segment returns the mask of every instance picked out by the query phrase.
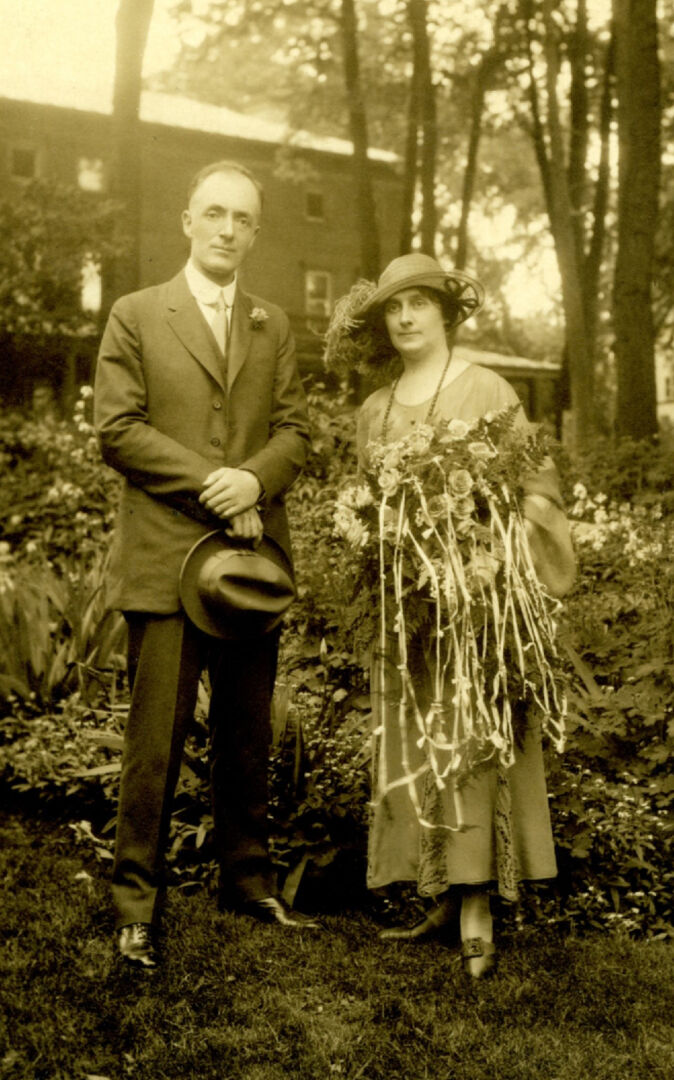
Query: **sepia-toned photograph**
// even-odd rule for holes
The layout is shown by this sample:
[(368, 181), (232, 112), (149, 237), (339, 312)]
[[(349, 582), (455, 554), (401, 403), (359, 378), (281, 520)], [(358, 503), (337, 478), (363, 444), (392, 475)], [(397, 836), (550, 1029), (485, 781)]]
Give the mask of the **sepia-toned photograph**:
[(0, 1080), (672, 1080), (674, 1064), (674, 13), (669, 0), (0, 0), (0, 469)]

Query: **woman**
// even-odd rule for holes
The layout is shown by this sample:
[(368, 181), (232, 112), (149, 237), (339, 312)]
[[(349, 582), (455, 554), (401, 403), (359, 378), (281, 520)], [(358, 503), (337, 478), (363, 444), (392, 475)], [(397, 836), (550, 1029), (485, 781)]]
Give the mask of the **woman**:
[[(496, 887), (508, 899), (515, 899), (517, 880), (550, 878), (556, 874), (539, 727), (529, 720), (510, 769), (488, 764), (459, 787), (465, 828), (458, 828), (456, 783), (437, 784), (422, 774), (424, 750), (412, 736), (404, 740), (393, 720), (401, 693), (400, 659), (392, 637), (373, 664), (372, 694), (375, 730), (388, 725), (376, 751), (375, 776), (386, 775), (388, 783), (374, 795), (368, 851), (368, 885), (375, 890), (396, 881), (416, 881), (420, 894), (433, 902), (425, 919), (411, 929), (397, 928), (381, 933), (386, 940), (416, 940), (434, 935), (459, 915), (465, 969), (473, 978), (486, 974), (496, 963), (489, 893)], [(518, 404), (514, 389), (497, 374), (451, 354), (454, 329), (482, 305), (483, 291), (478, 281), (459, 271), (445, 271), (432, 257), (413, 253), (396, 259), (383, 271), (376, 288), (346, 324), (349, 344), (365, 362), (399, 358), (402, 367), (396, 380), (372, 393), (362, 406), (356, 432), (360, 465), (367, 468), (369, 443), (398, 441), (417, 426), (455, 419), (469, 422)], [(549, 462), (526, 481), (523, 511), (534, 566), (551, 594), (561, 596), (573, 581), (573, 556), (553, 465)], [(411, 642), (407, 662), (422, 710), (431, 700), (431, 673), (423, 642)], [(414, 799), (407, 784), (394, 780), (404, 772), (419, 777)], [(521, 407), (515, 425), (529, 429)], [(328, 355), (334, 342), (328, 335)]]

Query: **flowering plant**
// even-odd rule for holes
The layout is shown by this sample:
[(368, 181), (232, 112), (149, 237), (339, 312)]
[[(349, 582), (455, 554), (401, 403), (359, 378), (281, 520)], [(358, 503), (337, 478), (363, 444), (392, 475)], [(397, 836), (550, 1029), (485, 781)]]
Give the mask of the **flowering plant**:
[[(543, 465), (547, 453), (543, 440), (515, 430), (516, 406), (466, 424), (457, 418), (434, 426), (422, 424), (395, 443), (370, 443), (367, 468), (360, 482), (348, 486), (337, 500), (334, 530), (344, 539), (355, 586), (357, 616), (371, 641), (379, 637), (382, 656), (395, 644), (401, 689), (398, 707), (400, 732), (407, 731), (406, 717), (414, 716), (411, 735), (425, 750), (425, 758), (440, 788), (450, 775), (460, 780), (493, 759), (507, 767), (513, 762), (516, 737), (513, 703), (532, 700), (541, 709), (543, 728), (560, 750), (563, 744), (564, 699), (558, 687), (560, 666), (555, 645), (555, 615), (559, 605), (540, 586), (534, 569), (521, 508), (525, 479)], [(409, 658), (414, 638), (422, 644), (432, 681), (432, 700), (428, 709), (422, 709)], [(415, 776), (406, 776), (413, 802)], [(387, 779), (380, 776), (380, 794), (386, 791)], [(385, 723), (378, 735), (386, 737)]]
[(249, 315), (251, 329), (257, 330), (263, 327), (264, 323), (268, 320), (269, 316), (268, 312), (263, 307), (253, 307)]

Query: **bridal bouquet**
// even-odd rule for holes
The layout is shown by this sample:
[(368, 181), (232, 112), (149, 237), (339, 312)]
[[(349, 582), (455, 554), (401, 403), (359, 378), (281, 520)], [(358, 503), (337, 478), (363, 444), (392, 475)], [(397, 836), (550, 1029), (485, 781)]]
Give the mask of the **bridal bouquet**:
[[(545, 732), (561, 750), (565, 704), (559, 688), (559, 666), (555, 641), (555, 616), (560, 604), (546, 594), (536, 578), (521, 510), (524, 478), (539, 469), (547, 456), (542, 440), (515, 429), (516, 406), (467, 424), (457, 419), (418, 427), (396, 443), (371, 443), (368, 448), (369, 470), (340, 494), (335, 511), (335, 531), (345, 541), (347, 561), (354, 581), (354, 630), (380, 642), (382, 656), (394, 641), (401, 691), (395, 707), (403, 739), (415, 738), (441, 789), (450, 775), (459, 781), (494, 759), (506, 768), (513, 762), (517, 733), (515, 702), (536, 702)], [(422, 643), (433, 690), (430, 706), (422, 710), (410, 665), (412, 639)], [(386, 778), (380, 776), (380, 792), (386, 789)]]

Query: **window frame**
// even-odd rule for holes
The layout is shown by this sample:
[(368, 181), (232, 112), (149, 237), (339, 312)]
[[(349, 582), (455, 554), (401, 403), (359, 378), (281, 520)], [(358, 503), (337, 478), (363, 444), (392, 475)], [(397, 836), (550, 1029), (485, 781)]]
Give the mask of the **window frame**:
[[(42, 173), (41, 148), (34, 143), (24, 140), (12, 141), (8, 144), (6, 160), (8, 176), (11, 181), (27, 184), (37, 179), (39, 179)], [(31, 153), (33, 156), (33, 172), (29, 175), (24, 175), (15, 171), (14, 166), (14, 155), (17, 153)]]
[[(323, 191), (316, 188), (309, 188), (305, 190), (305, 200), (304, 207), (306, 220), (312, 222), (323, 222), (326, 220), (325, 207), (325, 199)], [(320, 200), (320, 214), (312, 213), (310, 207), (310, 201), (312, 198)]]
[[(306, 268), (304, 272), (304, 315), (308, 327), (322, 332), (332, 312), (334, 292), (334, 279), (332, 271), (316, 268)], [(322, 279), (325, 283), (325, 297), (319, 296), (312, 296), (311, 289), (311, 279)], [(311, 310), (311, 305), (317, 305), (321, 305), (321, 311)]]

